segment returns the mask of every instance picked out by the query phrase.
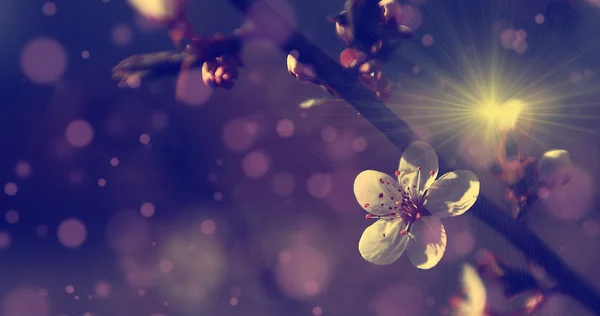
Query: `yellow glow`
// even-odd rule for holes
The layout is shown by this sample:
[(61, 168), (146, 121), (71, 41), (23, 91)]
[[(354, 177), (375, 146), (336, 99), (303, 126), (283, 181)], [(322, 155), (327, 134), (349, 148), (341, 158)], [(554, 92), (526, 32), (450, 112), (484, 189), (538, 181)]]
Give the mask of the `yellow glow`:
[(493, 102), (487, 102), (479, 109), (480, 115), (484, 117), (489, 123), (502, 130), (514, 129), (518, 119), (525, 107), (525, 103), (517, 99), (513, 99), (501, 105), (499, 105)]

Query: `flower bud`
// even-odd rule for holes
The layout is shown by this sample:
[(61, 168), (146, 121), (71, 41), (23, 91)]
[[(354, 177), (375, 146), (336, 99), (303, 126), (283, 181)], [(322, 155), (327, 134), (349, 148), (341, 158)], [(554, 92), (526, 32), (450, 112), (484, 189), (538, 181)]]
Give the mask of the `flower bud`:
[(565, 185), (570, 181), (573, 165), (569, 152), (565, 150), (552, 150), (546, 152), (540, 160), (538, 166), (541, 182), (542, 180), (542, 185), (550, 189), (553, 189), (561, 187)]

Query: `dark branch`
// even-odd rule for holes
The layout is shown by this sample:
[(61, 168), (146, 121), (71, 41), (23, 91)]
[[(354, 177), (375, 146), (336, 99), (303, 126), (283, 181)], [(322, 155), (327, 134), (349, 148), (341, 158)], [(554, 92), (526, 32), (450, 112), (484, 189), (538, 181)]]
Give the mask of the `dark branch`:
[[(314, 68), (320, 83), (324, 85), (335, 95), (346, 100), (366, 119), (390, 140), (394, 145), (403, 150), (416, 137), (408, 125), (382, 103), (373, 92), (363, 85), (355, 74), (342, 66), (310, 41), (297, 30), (279, 47), (285, 54), (294, 49), (300, 53), (299, 61)], [(514, 220), (501, 209), (484, 197), (481, 196), (469, 213), (503, 236), (518, 249), (528, 256), (530, 260), (543, 267), (558, 283), (558, 289), (571, 296), (593, 311), (600, 311), (600, 298), (590, 283), (568, 268), (564, 262), (524, 224)], [(132, 57), (126, 66), (116, 66), (117, 71), (134, 71), (141, 72), (150, 78), (173, 74), (177, 74), (184, 56), (177, 57), (175, 52), (142, 55), (148, 58)], [(289, 29), (293, 27), (275, 11), (262, 12), (270, 17), (253, 21), (258, 31), (267, 28), (280, 28)], [(253, 0), (230, 0), (228, 1), (245, 13), (249, 11)], [(444, 166), (443, 160), (439, 163)], [(266, 10), (266, 6), (261, 7)]]

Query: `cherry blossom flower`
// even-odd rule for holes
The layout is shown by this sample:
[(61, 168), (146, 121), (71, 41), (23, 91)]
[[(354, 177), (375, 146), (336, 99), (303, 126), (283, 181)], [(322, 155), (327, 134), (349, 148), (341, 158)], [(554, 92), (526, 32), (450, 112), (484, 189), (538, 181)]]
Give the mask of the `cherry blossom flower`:
[(441, 218), (461, 215), (475, 203), (479, 194), (480, 184), (475, 173), (465, 170), (460, 170), (447, 173), (436, 180), (438, 172), (438, 156), (428, 143), (419, 141), (411, 144), (405, 151), (399, 163), (399, 170), (394, 174), (398, 177), (398, 181), (386, 174), (372, 170), (363, 171), (355, 178), (354, 191), (357, 200), (369, 214), (365, 215), (367, 219), (378, 219), (375, 223), (368, 227), (361, 236), (358, 247), (363, 259), (378, 265), (392, 264), (406, 251), (413, 265), (421, 269), (429, 269), (437, 265), (445, 252), (447, 237)]

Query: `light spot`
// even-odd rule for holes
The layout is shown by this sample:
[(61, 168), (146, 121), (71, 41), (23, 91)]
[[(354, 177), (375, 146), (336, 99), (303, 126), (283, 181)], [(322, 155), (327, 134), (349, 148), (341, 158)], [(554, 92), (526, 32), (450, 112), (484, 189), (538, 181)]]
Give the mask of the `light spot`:
[[(297, 24), (294, 10), (292, 8), (286, 0), (262, 0), (260, 1), (253, 2), (253, 5), (249, 8), (247, 16), (255, 23), (257, 23), (256, 29), (263, 33), (257, 36), (263, 37), (276, 44), (284, 43), (294, 30), (295, 25)], [(285, 24), (277, 23), (278, 19), (284, 19), (287, 23)]]
[(19, 220), (19, 214), (17, 211), (13, 210), (8, 210), (5, 216), (5, 218), (7, 223), (12, 224), (16, 224)]
[(247, 154), (243, 159), (242, 164), (242, 168), (246, 176), (251, 179), (259, 179), (266, 175), (268, 171), (270, 166), (270, 162), (268, 157), (265, 152), (261, 151), (255, 151)]
[(233, 306), (237, 306), (238, 304), (238, 299), (234, 297), (233, 296), (230, 300), (230, 305)]
[(332, 189), (332, 177), (328, 174), (321, 173), (317, 173), (310, 176), (307, 181), (307, 189), (310, 194), (314, 197), (319, 199), (323, 199), (327, 197), (331, 193)]
[(22, 71), (31, 82), (38, 84), (49, 84), (57, 82), (62, 77), (66, 70), (67, 66), (67, 55), (62, 45), (52, 38), (42, 37), (33, 40), (26, 44), (22, 52), (20, 62)]
[(50, 1), (43, 4), (42, 9), (43, 14), (47, 16), (52, 16), (56, 14), (57, 10), (56, 4)]
[(16, 176), (21, 179), (24, 179), (30, 176), (32, 169), (30, 163), (26, 161), (22, 160), (17, 162), (16, 166), (14, 171)]
[(329, 143), (334, 142), (337, 138), (338, 134), (336, 129), (335, 128), (330, 126), (325, 126), (321, 131), (321, 137), (323, 140), (324, 141)]
[(5, 249), (9, 247), (11, 243), (11, 239), (10, 235), (6, 232), (4, 231), (0, 231), (0, 249)]
[(367, 146), (368, 146), (367, 141), (364, 137), (355, 137), (352, 141), (351, 145), (352, 145), (353, 150), (356, 152), (361, 152), (365, 150), (366, 150)]
[(241, 118), (237, 118), (226, 123), (223, 129), (222, 135), (222, 139), (227, 148), (235, 152), (242, 152), (248, 150), (255, 142), (257, 138), (258, 126), (256, 122)]
[(67, 285), (65, 288), (65, 292), (69, 294), (73, 294), (75, 290), (73, 285)]
[(425, 47), (429, 47), (429, 46), (433, 45), (433, 37), (431, 35), (427, 34), (423, 36), (421, 41), (422, 43)]
[(84, 224), (78, 219), (71, 218), (62, 221), (59, 225), (57, 231), (57, 236), (62, 245), (68, 248), (77, 248), (81, 246), (84, 242), (87, 236), (87, 230)]
[(459, 256), (463, 256), (467, 255), (473, 251), (475, 243), (475, 241), (472, 235), (469, 231), (465, 230), (461, 230), (454, 235), (451, 240), (451, 244), (454, 250)]
[(126, 46), (130, 44), (132, 40), (133, 36), (133, 33), (132, 28), (126, 25), (120, 24), (114, 27), (111, 32), (111, 38), (113, 42), (114, 43), (118, 46)]
[(294, 133), (295, 129), (295, 125), (294, 124), (291, 120), (287, 119), (282, 119), (278, 121), (276, 126), (276, 130), (278, 134), (281, 138), (286, 138), (291, 137)]
[(12, 196), (16, 195), (18, 191), (18, 186), (15, 184), (17, 183), (9, 182), (7, 183), (6, 183), (4, 187), (4, 191), (7, 196)]
[(140, 208), (140, 212), (143, 217), (149, 218), (153, 216), (155, 212), (155, 208), (153, 204), (148, 202), (144, 203), (143, 203)]
[(313, 306), (312, 312), (314, 316), (321, 316), (323, 312), (323, 309), (319, 306), (315, 306), (314, 308)]
[(600, 233), (600, 223), (593, 219), (592, 219), (585, 221), (583, 224), (583, 230), (586, 235), (587, 236), (591, 238), (597, 237)]
[(0, 314), (4, 316), (50, 316), (50, 305), (48, 299), (48, 297), (41, 294), (39, 289), (28, 287), (21, 287), (13, 290), (4, 296), (2, 304), (2, 311)]
[(105, 298), (109, 296), (111, 292), (111, 288), (109, 284), (107, 282), (101, 281), (97, 283), (96, 282), (94, 289), (95, 295), (100, 298)]
[(84, 49), (81, 53), (82, 58), (85, 59), (89, 59), (90, 55), (89, 51), (85, 50)]
[(545, 16), (541, 14), (537, 14), (534, 19), (537, 24), (543, 24), (545, 21)]
[(171, 272), (173, 268), (173, 263), (169, 260), (165, 260), (167, 259), (163, 260), (162, 260), (159, 265), (159, 268), (161, 272), (166, 274)]
[(98, 185), (101, 187), (102, 187), (106, 186), (107, 182), (106, 179), (102, 178), (101, 177), (98, 181)]
[(85, 120), (81, 119), (76, 119), (69, 123), (65, 131), (65, 136), (68, 143), (72, 146), (76, 148), (84, 148), (88, 146), (92, 141), (94, 137), (94, 132), (93, 128), (90, 123)]
[(213, 199), (218, 202), (222, 201), (224, 197), (222, 192), (215, 192), (213, 195)]
[(212, 235), (215, 233), (216, 229), (216, 223), (212, 220), (203, 220), (200, 226), (200, 232), (204, 235)]
[(114, 157), (110, 159), (110, 162), (111, 166), (115, 167), (119, 165), (120, 162), (118, 158)]

